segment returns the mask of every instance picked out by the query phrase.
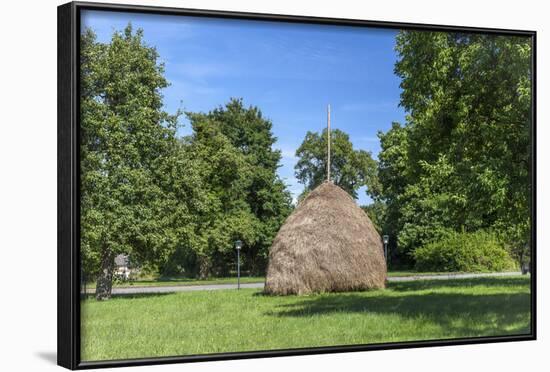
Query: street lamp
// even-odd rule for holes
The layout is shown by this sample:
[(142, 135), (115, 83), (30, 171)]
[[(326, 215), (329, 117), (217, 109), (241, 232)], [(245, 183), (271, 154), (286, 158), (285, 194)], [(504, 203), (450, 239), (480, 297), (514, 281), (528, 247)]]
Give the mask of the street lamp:
[(242, 242), (240, 240), (236, 240), (235, 243), (235, 247), (237, 251), (237, 266), (238, 284), (238, 289), (240, 289), (240, 251), (242, 246)]
[(388, 261), (388, 250), (387, 246), (389, 242), (389, 236), (387, 235), (383, 235), (384, 253), (385, 258), (386, 260), (386, 264)]

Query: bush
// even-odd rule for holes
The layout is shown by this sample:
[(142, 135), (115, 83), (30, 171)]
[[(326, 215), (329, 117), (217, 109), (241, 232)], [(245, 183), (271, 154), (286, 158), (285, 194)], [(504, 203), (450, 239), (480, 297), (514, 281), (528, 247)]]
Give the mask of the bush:
[(413, 256), (416, 262), (414, 267), (419, 271), (465, 272), (503, 271), (517, 268), (517, 264), (513, 260), (503, 244), (497, 238), (493, 233), (481, 231), (470, 233), (462, 233), (452, 232), (442, 239), (427, 244), (417, 249), (413, 252)]

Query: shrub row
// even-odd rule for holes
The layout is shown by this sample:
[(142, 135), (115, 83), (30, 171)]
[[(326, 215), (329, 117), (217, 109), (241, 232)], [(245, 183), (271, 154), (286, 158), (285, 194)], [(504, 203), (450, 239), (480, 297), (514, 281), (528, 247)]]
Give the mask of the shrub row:
[(516, 269), (517, 265), (508, 252), (506, 248), (493, 233), (482, 231), (475, 232), (451, 232), (445, 237), (439, 240), (427, 244), (417, 249), (413, 253), (416, 271), (465, 272), (503, 271)]

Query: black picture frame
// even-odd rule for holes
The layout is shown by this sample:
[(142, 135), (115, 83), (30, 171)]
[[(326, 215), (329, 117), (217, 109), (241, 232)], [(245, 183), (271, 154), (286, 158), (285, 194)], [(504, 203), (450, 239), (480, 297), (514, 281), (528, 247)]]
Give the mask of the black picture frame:
[[(71, 369), (130, 366), (237, 359), (378, 350), (501, 342), (536, 340), (536, 282), (537, 276), (536, 245), (536, 32), (532, 31), (425, 24), (328, 18), (191, 9), (81, 2), (73, 2), (58, 6), (58, 200), (58, 275), (57, 356), (59, 365)], [(166, 15), (175, 15), (298, 23), (417, 30), (478, 33), (530, 37), (532, 41), (532, 110), (530, 175), (532, 184), (531, 203), (531, 234), (532, 250), (531, 273), (531, 334), (521, 335), (468, 338), (359, 345), (354, 345), (263, 351), (222, 353), (216, 354), (82, 362), (80, 358), (80, 191), (79, 146), (79, 49), (80, 15), (83, 10), (119, 11)]]

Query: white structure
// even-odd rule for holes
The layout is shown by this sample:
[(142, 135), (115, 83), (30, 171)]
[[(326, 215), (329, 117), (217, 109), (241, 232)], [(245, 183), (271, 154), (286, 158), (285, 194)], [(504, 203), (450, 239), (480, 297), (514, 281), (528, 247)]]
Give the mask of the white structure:
[(130, 278), (131, 270), (129, 266), (129, 259), (128, 255), (124, 254), (120, 254), (115, 257), (115, 276), (119, 278), (124, 280), (128, 280)]

